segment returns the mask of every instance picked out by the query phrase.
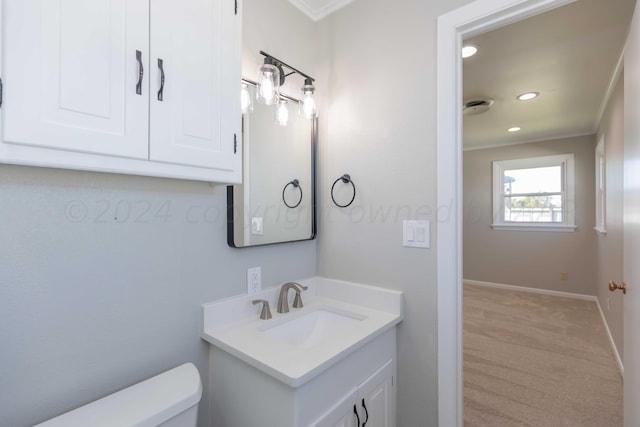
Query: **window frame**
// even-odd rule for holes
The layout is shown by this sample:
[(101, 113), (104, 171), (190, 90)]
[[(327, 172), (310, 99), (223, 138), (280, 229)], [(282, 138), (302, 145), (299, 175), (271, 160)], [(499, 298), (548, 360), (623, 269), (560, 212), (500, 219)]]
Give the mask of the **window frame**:
[(595, 217), (596, 223), (594, 228), (598, 233), (605, 234), (607, 233), (606, 226), (606, 154), (605, 139), (603, 134), (596, 146), (595, 153)]
[[(577, 228), (575, 222), (575, 176), (574, 153), (566, 154), (521, 158), (506, 160), (497, 160), (492, 162), (493, 174), (492, 180), (493, 218), (492, 229), (496, 230), (574, 232)], [(517, 222), (504, 220), (504, 181), (503, 177), (506, 170), (519, 169), (526, 169), (542, 167), (553, 167), (561, 166), (561, 174), (562, 222), (553, 223), (547, 222)]]

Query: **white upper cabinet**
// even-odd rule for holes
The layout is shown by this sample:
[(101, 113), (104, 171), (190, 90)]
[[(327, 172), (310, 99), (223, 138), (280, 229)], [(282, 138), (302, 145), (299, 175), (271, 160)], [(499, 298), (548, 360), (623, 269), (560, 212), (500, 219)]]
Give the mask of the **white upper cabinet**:
[[(148, 53), (148, 2), (142, 1), (113, 2), (109, 0), (46, 0), (42, 1), (22, 0), (7, 0), (3, 25), (5, 33), (3, 82), (4, 86), (4, 141), (13, 143), (85, 152), (140, 158), (147, 158), (148, 97), (135, 94), (137, 71), (136, 50)], [(149, 60), (143, 56), (142, 63), (145, 68)]]
[[(150, 156), (151, 160), (198, 166), (222, 168), (233, 165), (234, 153), (234, 125), (241, 113), (229, 114), (238, 111), (239, 94), (240, 69), (218, 67), (234, 54), (234, 49), (241, 50), (240, 45), (230, 45), (224, 38), (225, 34), (234, 34), (235, 20), (222, 18), (234, 15), (234, 2), (227, 0), (154, 0), (151, 4), (151, 107), (151, 137)], [(189, 25), (175, 25), (186, 21)], [(164, 72), (164, 88), (161, 80)], [(221, 86), (220, 82), (230, 82)]]
[(0, 162), (234, 183), (241, 180), (240, 130), (239, 94), (241, 41), (241, 15), (236, 0), (0, 0), (4, 4), (2, 20), (2, 72), (3, 94), (0, 154)]

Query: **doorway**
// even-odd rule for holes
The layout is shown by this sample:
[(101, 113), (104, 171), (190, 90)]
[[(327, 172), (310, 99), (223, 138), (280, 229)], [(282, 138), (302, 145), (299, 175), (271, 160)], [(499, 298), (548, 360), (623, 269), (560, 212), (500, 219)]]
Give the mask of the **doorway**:
[(459, 109), (462, 98), (461, 75), (462, 64), (458, 54), (462, 40), (547, 11), (572, 2), (564, 0), (487, 0), (475, 2), (440, 17), (438, 23), (438, 206), (448, 206), (449, 218), (438, 217), (438, 350), (439, 388), (439, 426), (462, 426), (462, 332), (462, 208), (462, 119)]

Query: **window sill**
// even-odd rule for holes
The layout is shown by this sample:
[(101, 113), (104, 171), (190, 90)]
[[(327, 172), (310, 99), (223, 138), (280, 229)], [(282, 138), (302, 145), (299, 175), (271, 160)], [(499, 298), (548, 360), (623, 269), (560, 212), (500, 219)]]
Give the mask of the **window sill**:
[(541, 232), (539, 231), (548, 232), (575, 232), (577, 229), (577, 227), (573, 225), (568, 225), (564, 224), (560, 225), (550, 224), (541, 224), (521, 223), (519, 224), (491, 224), (492, 229), (500, 231), (528, 231)]
[(606, 235), (607, 234), (607, 230), (604, 227), (600, 226), (596, 226), (598, 227), (594, 227), (594, 230), (600, 234)]

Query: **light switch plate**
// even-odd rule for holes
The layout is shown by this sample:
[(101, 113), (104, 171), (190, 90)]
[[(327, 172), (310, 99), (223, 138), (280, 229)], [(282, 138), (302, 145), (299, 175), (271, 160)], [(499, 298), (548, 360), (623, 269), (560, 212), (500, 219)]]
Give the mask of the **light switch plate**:
[(403, 246), (407, 247), (426, 248), (430, 248), (430, 222), (422, 220), (405, 220), (403, 223)]

